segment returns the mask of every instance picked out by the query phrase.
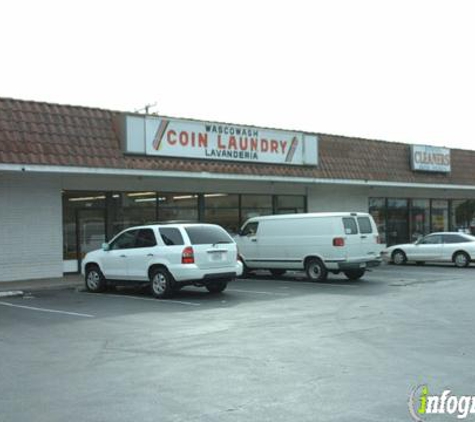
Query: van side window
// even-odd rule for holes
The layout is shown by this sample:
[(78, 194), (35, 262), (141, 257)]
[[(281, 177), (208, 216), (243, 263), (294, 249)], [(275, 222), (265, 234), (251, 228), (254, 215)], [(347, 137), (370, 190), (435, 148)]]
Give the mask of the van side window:
[(343, 218), (343, 221), (345, 233), (347, 235), (358, 234), (358, 231), (356, 222), (354, 218), (353, 218), (347, 217), (349, 218)]
[(372, 228), (371, 223), (369, 217), (358, 217), (357, 219), (360, 232), (360, 233), (364, 234), (368, 234), (372, 233)]
[(252, 236), (256, 235), (258, 227), (258, 222), (250, 222), (244, 227), (241, 233), (241, 236)]

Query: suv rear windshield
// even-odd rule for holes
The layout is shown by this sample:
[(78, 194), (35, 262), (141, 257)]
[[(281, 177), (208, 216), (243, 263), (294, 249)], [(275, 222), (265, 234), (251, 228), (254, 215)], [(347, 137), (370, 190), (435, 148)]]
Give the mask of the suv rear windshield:
[(233, 241), (227, 233), (222, 228), (214, 226), (197, 226), (195, 227), (186, 227), (185, 229), (190, 239), (191, 244), (195, 245), (212, 244), (216, 244), (220, 243), (225, 244), (233, 243)]

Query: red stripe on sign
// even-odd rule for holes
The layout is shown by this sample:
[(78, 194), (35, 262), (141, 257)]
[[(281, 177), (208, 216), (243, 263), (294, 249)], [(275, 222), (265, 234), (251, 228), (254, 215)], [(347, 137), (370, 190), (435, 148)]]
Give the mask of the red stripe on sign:
[(285, 162), (288, 163), (292, 162), (295, 152), (295, 151), (297, 148), (298, 142), (298, 138), (296, 137), (295, 136), (292, 140), (292, 142), (287, 154), (286, 159), (285, 157)]
[(166, 130), (169, 123), (169, 121), (164, 119), (163, 121), (162, 119), (155, 135), (153, 142), (153, 147), (156, 151), (157, 150), (159, 149), (164, 135)]

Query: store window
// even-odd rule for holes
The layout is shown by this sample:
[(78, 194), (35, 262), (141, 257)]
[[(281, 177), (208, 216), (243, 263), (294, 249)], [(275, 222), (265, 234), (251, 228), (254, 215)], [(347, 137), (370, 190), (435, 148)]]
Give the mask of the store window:
[(158, 193), (158, 218), (159, 222), (198, 222), (198, 194), (174, 193)]
[(208, 223), (217, 224), (223, 227), (231, 234), (237, 234), (239, 230), (239, 195), (216, 193), (204, 194), (204, 222)]
[(124, 193), (112, 193), (108, 195), (108, 222), (110, 229), (108, 234), (110, 238), (126, 228), (139, 225), (144, 225), (152, 223), (157, 220), (157, 194), (154, 192), (128, 192)]
[(78, 258), (83, 256), (88, 252), (99, 247), (105, 240), (105, 210), (106, 194), (102, 192), (63, 192), (63, 260), (66, 261), (65, 272), (74, 271), (78, 271), (77, 262)]
[(388, 198), (387, 203), (387, 242), (388, 246), (409, 242), (409, 218), (408, 199)]
[(275, 214), (283, 214), (302, 213), (306, 212), (305, 196), (282, 195), (276, 196), (276, 205)]
[(411, 202), (411, 211), (410, 238), (412, 242), (416, 241), (420, 238), (430, 233), (430, 200), (426, 199), (412, 199)]
[(456, 200), (452, 201), (451, 208), (451, 227), (453, 230), (470, 234), (475, 235), (475, 200)]
[(273, 215), (272, 196), (270, 195), (241, 195), (241, 223), (243, 223), (248, 219), (252, 217), (267, 215)]
[(369, 198), (369, 212), (372, 216), (376, 224), (380, 238), (382, 243), (387, 243), (386, 236), (386, 202), (385, 198)]
[(449, 218), (448, 220), (449, 209), (448, 200), (432, 200), (431, 207), (431, 231), (434, 232), (448, 231), (449, 227)]

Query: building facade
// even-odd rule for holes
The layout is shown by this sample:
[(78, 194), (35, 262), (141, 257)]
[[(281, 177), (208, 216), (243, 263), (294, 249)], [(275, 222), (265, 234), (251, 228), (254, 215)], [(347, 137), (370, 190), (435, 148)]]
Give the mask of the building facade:
[(378, 141), (322, 134), (261, 128), (240, 125), (198, 121), (0, 98), (0, 281), (54, 277), (78, 270), (81, 258), (126, 227), (158, 221), (200, 221), (220, 224), (234, 234), (248, 217), (265, 214), (330, 211), (369, 211), (375, 219), (383, 241), (388, 244), (406, 242), (433, 231), (452, 230), (475, 232), (475, 151)]

